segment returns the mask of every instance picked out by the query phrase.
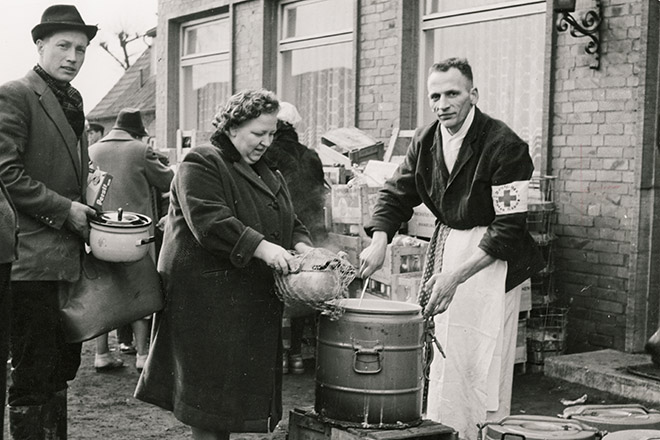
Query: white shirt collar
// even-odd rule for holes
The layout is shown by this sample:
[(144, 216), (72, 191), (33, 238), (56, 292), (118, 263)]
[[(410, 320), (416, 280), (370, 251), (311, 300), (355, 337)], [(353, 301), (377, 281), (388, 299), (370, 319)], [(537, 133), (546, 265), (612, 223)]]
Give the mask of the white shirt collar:
[(458, 132), (452, 135), (441, 123), (441, 133), (443, 141), (443, 144), (451, 140), (461, 139), (462, 140), (466, 135), (473, 121), (475, 112), (475, 107), (476, 106), (472, 105), (468, 114), (461, 127)]

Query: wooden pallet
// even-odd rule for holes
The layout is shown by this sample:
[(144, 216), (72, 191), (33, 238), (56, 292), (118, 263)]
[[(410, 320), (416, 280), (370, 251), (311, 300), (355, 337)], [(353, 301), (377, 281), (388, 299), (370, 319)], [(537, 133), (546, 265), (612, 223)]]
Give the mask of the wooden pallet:
[(313, 413), (299, 409), (295, 409), (290, 412), (289, 421), (288, 440), (402, 440), (411, 439), (434, 440), (458, 440), (458, 436), (453, 428), (428, 420), (423, 420), (420, 425), (401, 429), (390, 429), (386, 430), (374, 429), (345, 428), (323, 421)]

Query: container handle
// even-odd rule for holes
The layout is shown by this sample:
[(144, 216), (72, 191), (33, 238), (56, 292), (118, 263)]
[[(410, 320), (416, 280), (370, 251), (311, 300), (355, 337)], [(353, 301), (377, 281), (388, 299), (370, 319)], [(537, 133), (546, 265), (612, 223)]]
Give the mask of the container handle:
[(525, 436), (521, 434), (507, 433), (503, 433), (501, 440), (507, 440), (505, 439), (516, 440), (526, 440), (526, 438)]
[(140, 239), (136, 240), (136, 242), (135, 246), (137, 247), (151, 243), (155, 241), (155, 236), (149, 236), (149, 237), (142, 239)]
[(355, 341), (353, 343), (354, 355), (353, 370), (359, 374), (379, 374), (382, 370), (382, 357), (383, 345), (376, 342), (372, 347), (364, 347)]

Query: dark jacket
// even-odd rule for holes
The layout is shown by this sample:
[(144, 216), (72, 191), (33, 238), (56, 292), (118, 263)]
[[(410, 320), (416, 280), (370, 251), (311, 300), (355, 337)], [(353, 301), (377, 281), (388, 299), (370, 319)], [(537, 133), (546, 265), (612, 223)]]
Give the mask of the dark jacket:
[(518, 181), (530, 180), (533, 170), (533, 164), (526, 144), (505, 124), (484, 114), (477, 107), (473, 122), (464, 140), (451, 174), (447, 170), (444, 160), (438, 120), (417, 130), (402, 164), (380, 193), (373, 217), (365, 229), (369, 235), (375, 230), (385, 231), (391, 239), (402, 223), (410, 219), (415, 206), (424, 203), (436, 217), (437, 221), (455, 229), (464, 230), (479, 226), (487, 226), (487, 231), (479, 246), (488, 254), (509, 263), (506, 286), (507, 291), (516, 286), (544, 267), (544, 263), (541, 254), (527, 229), (525, 213), (495, 215), (492, 196), (492, 187)]
[(311, 244), (307, 231), (297, 219), (283, 177), (269, 168), (262, 159), (252, 167), (240, 160), (240, 156), (227, 137), (222, 135), (216, 138), (217, 146), (196, 146), (185, 157), (172, 182), (170, 207), (158, 266), (166, 288), (166, 307), (157, 317), (154, 339), (149, 360), (136, 390), (136, 397), (174, 412), (177, 418), (187, 424), (212, 431), (261, 432), (273, 429), (281, 417), (281, 324), (282, 304), (273, 291), (274, 279), (267, 265), (252, 256), (262, 238), (289, 249), (298, 242)]
[(322, 163), (318, 155), (315, 151), (300, 143), (296, 131), (292, 125), (283, 121), (278, 121), (277, 130), (273, 141), (264, 156), (265, 160), (279, 170), (285, 178), (297, 216), (310, 232), (315, 241), (322, 240), (325, 231), (324, 212), (324, 207), (327, 190), (325, 183)]
[(18, 222), (16, 210), (1, 179), (0, 181), (0, 264), (9, 263), (13, 261), (17, 258), (17, 248), (18, 226)]
[(80, 262), (84, 243), (81, 237), (70, 231), (64, 226), (72, 201), (85, 203), (88, 169), (87, 139), (84, 135), (79, 140), (67, 120), (57, 99), (43, 79), (34, 71), (29, 71), (25, 77), (0, 86), (0, 178), (4, 183), (19, 214), (19, 258), (12, 266), (12, 281), (63, 280), (72, 281), (78, 279), (80, 272)]

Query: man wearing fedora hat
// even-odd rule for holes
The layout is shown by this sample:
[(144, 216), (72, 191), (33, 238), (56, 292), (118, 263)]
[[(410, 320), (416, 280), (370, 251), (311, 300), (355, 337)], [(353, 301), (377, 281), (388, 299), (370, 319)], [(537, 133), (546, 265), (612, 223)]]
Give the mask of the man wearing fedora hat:
[[(119, 112), (115, 124), (109, 133), (98, 142), (90, 147), (89, 154), (93, 165), (113, 176), (112, 185), (104, 201), (103, 210), (116, 210), (121, 207), (124, 211), (136, 212), (148, 216), (153, 220), (150, 235), (155, 235), (155, 226), (160, 216), (157, 205), (161, 193), (168, 192), (174, 175), (173, 171), (162, 162), (155, 150), (140, 140), (148, 134), (143, 123), (140, 110), (136, 108), (124, 108)], [(150, 320), (142, 319), (132, 324), (132, 329), (135, 336), (136, 354), (136, 368), (141, 371), (147, 358), (150, 329)], [(109, 351), (107, 333), (96, 338), (95, 367), (97, 371), (114, 368), (121, 365), (120, 359), (113, 359)], [(156, 262), (156, 250), (154, 244), (150, 244), (150, 255)]]
[(8, 391), (10, 432), (13, 439), (65, 439), (67, 435), (66, 394), (68, 382), (74, 378), (80, 364), (81, 344), (65, 343), (59, 317), (58, 290), (66, 288), (80, 277), (81, 258), (89, 231), (87, 217), (95, 211), (86, 205), (85, 195), (88, 171), (87, 139), (84, 132), (85, 122), (82, 96), (70, 83), (77, 75), (84, 61), (87, 47), (97, 31), (97, 26), (86, 25), (75, 6), (55, 5), (44, 10), (40, 22), (30, 32), (38, 52), (38, 62), (24, 77), (0, 86), (0, 177), (18, 212), (19, 233), (18, 260), (12, 265), (11, 280), (12, 303), (10, 348), (12, 357), (11, 384)]

